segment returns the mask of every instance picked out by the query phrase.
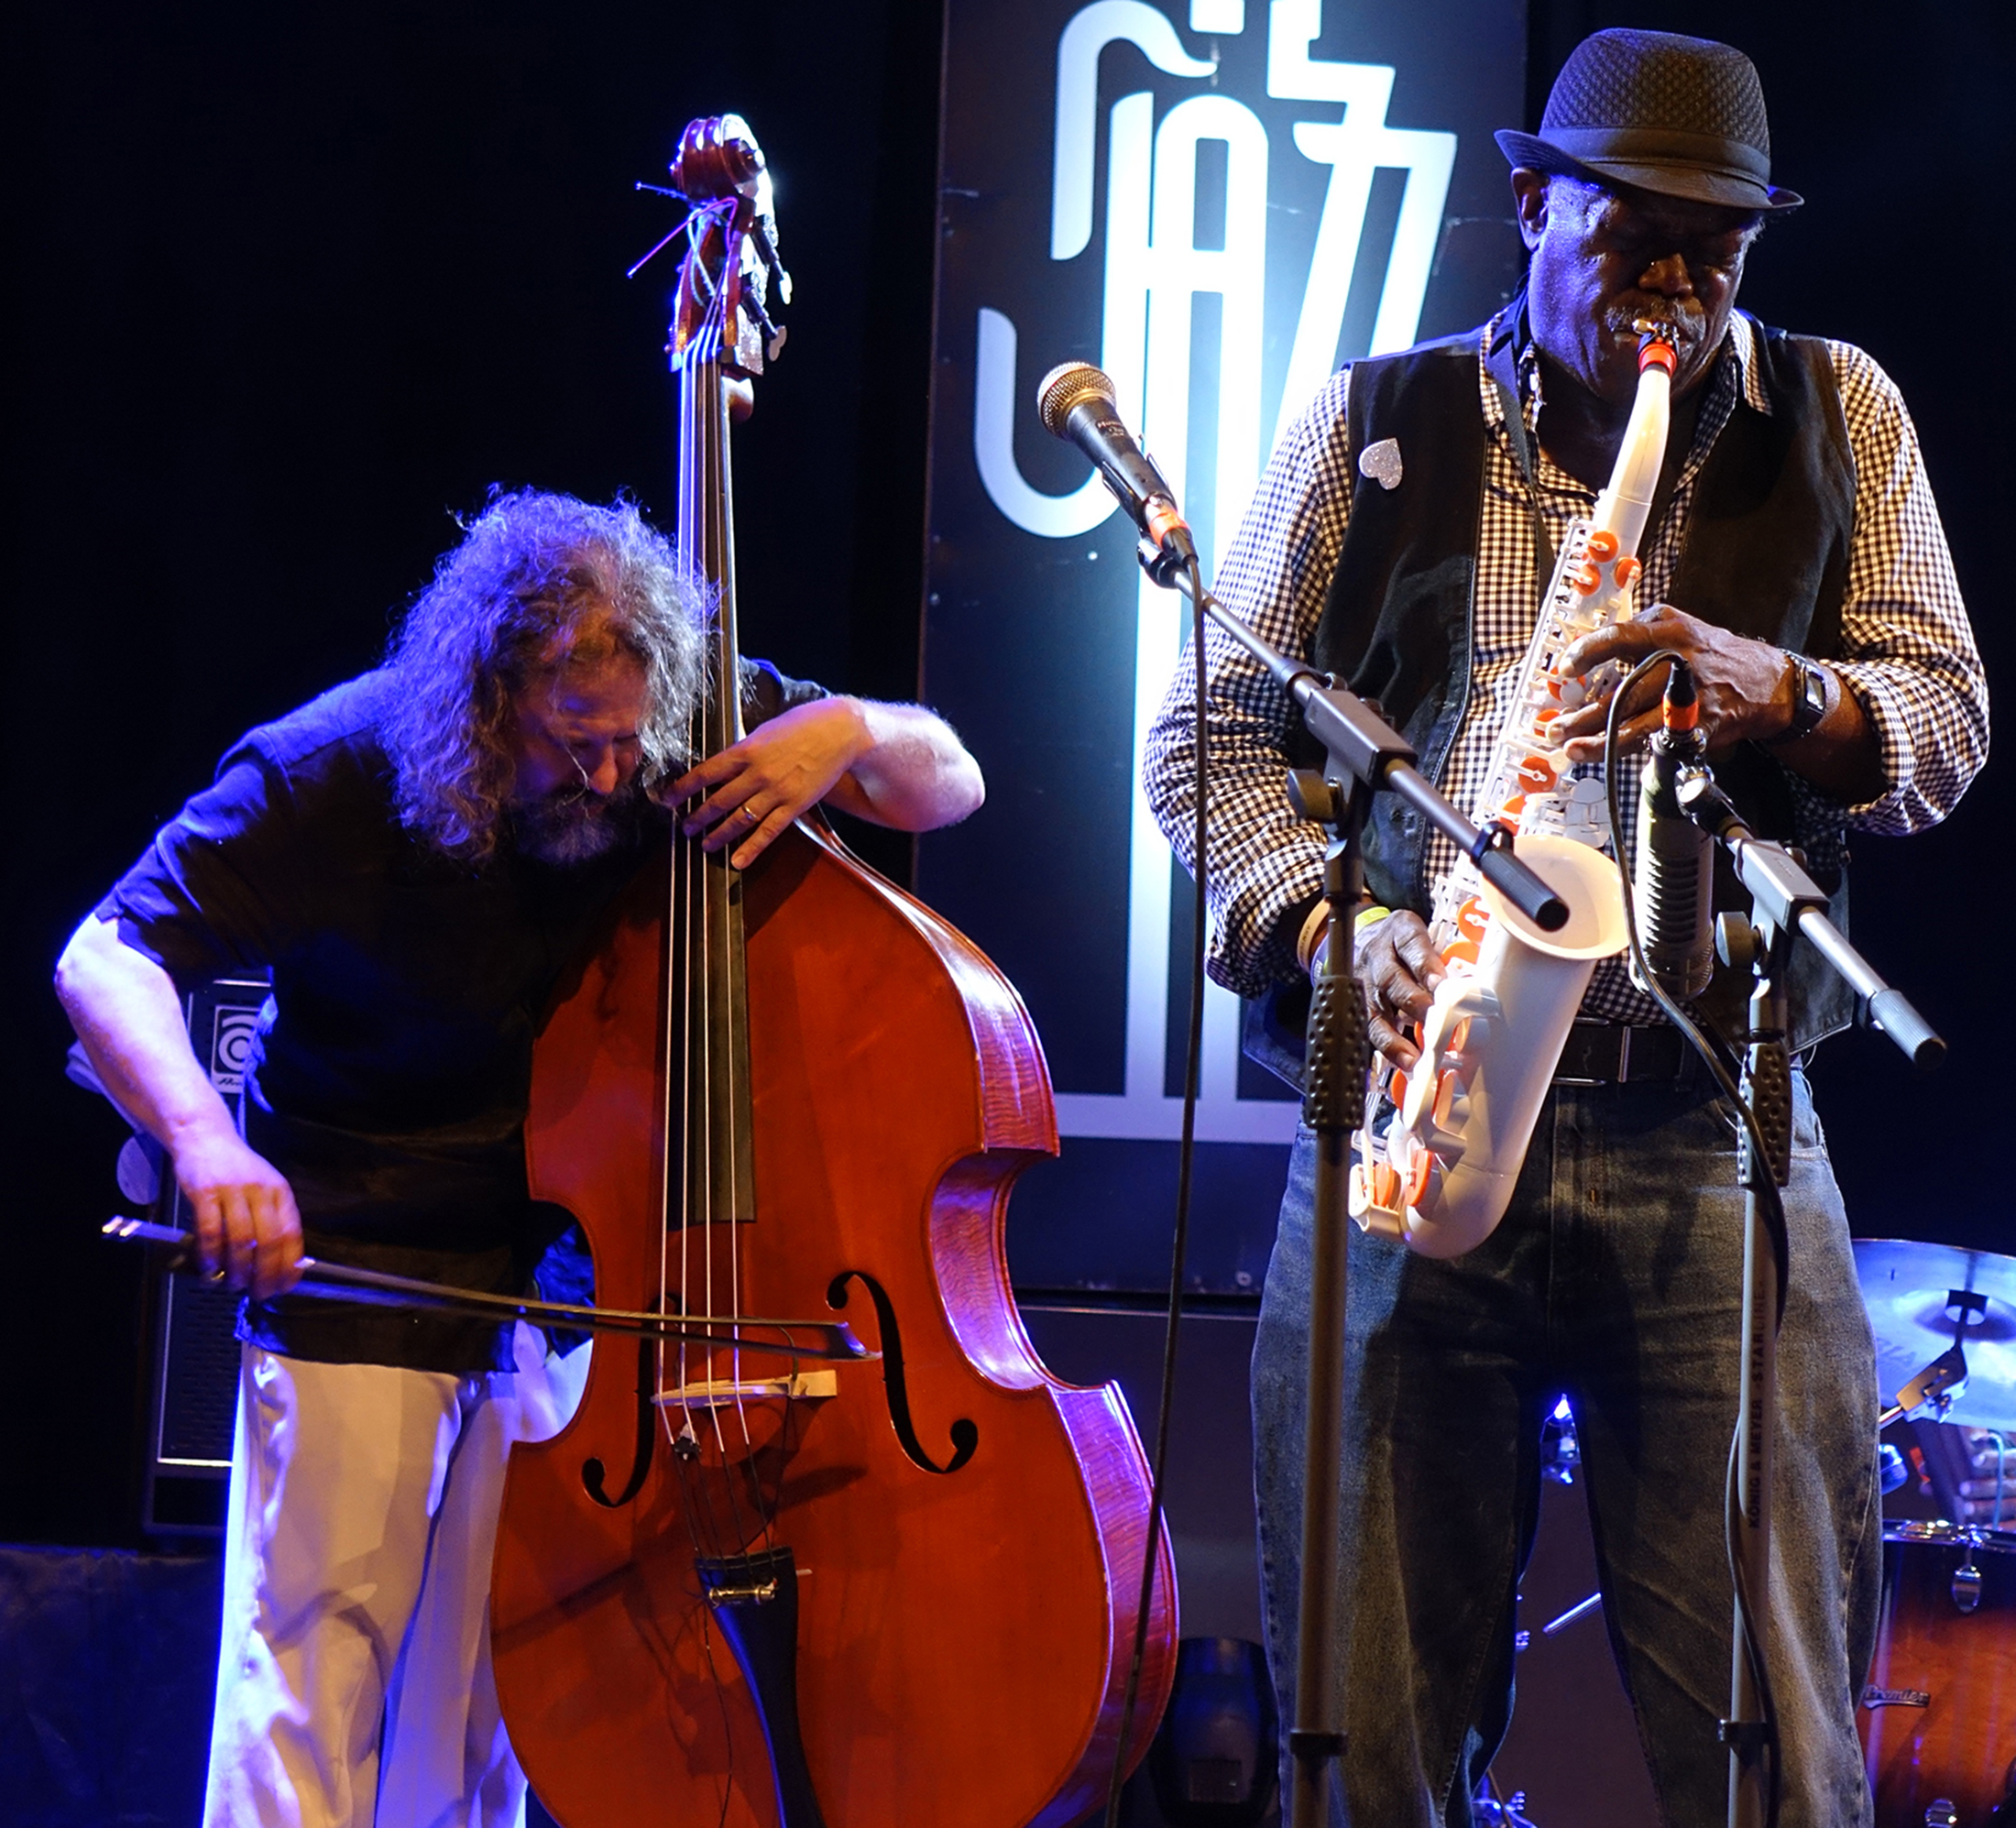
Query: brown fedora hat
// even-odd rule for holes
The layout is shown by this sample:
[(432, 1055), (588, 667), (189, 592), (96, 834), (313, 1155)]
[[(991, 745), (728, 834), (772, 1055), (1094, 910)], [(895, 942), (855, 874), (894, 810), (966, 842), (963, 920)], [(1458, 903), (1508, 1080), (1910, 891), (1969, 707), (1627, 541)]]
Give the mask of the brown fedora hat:
[(1626, 184), (1663, 195), (1766, 213), (1789, 211), (1803, 202), (1798, 194), (1769, 184), (1769, 138), (1762, 88), (1755, 68), (1744, 53), (1719, 42), (1659, 32), (1620, 28), (1594, 33), (1572, 51), (1551, 87), (1539, 136), (1501, 129), (1494, 137), (1513, 166), (1608, 185)]

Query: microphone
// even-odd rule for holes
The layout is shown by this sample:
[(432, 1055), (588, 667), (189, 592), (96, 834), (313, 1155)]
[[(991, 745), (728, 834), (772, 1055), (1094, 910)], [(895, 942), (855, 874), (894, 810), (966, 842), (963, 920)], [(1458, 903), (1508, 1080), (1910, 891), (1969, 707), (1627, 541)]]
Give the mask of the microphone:
[[(1698, 727), (1698, 701), (1693, 675), (1685, 662), (1671, 662), (1661, 713), (1661, 728), (1652, 736), (1639, 798), (1634, 892), (1645, 964), (1655, 982), (1677, 1002), (1691, 1001), (1708, 987), (1714, 968), (1711, 905), (1714, 839), (1683, 808), (1677, 792), (1682, 774), (1704, 771), (1705, 740)], [(1629, 970), (1640, 988), (1650, 990), (1634, 957)]]
[(1155, 582), (1167, 588), (1179, 568), (1196, 561), (1197, 553), (1191, 531), (1180, 514), (1168, 486), (1119, 417), (1112, 381), (1101, 370), (1084, 362), (1070, 362), (1056, 367), (1040, 383), (1036, 408), (1044, 427), (1053, 434), (1075, 444), (1093, 462), (1108, 487), (1136, 525), (1156, 557), (1142, 560)]

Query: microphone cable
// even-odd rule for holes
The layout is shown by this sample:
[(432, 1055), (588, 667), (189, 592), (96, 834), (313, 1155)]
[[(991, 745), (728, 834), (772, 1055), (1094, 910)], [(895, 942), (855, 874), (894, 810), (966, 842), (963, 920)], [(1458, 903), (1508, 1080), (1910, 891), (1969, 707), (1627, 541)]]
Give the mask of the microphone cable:
[[(1646, 656), (1620, 681), (1609, 702), (1605, 732), (1605, 797), (1612, 831), (1616, 837), (1629, 949), (1642, 985), (1706, 1064), (1719, 1090), (1737, 1111), (1757, 1163), (1763, 1166), (1761, 1209), (1778, 1266), (1775, 1329), (1782, 1324), (1789, 1274), (1789, 1242), (1781, 1194), (1769, 1166), (1771, 1158), (1758, 1119), (1714, 1044), (1653, 974), (1641, 945), (1632, 870), (1623, 868), (1623, 826), (1618, 784), (1620, 713), (1627, 693), (1662, 662), (1688, 665), (1685, 657), (1662, 648)], [(1733, 1432), (1725, 1478), (1724, 1545), (1733, 1589), (1740, 1646), (1762, 1713), (1762, 1742), (1768, 1766), (1766, 1828), (1778, 1828), (1782, 1801), (1781, 1746), (1775, 1699), (1759, 1645), (1755, 1610), (1736, 1545), (1741, 1501), (1737, 1435)], [(1776, 1428), (1776, 1408), (1762, 1424)]]
[(1194, 1175), (1196, 1107), (1200, 1089), (1205, 990), (1207, 804), (1206, 597), (1199, 559), (1188, 557), (1192, 609), (1191, 642), (1194, 677), (1194, 892), (1183, 1100), (1170, 1276), (1149, 1505), (1134, 1640), (1104, 1814), (1104, 1828), (1117, 1828), (1129, 1746), (1145, 1657), (1159, 1551)]

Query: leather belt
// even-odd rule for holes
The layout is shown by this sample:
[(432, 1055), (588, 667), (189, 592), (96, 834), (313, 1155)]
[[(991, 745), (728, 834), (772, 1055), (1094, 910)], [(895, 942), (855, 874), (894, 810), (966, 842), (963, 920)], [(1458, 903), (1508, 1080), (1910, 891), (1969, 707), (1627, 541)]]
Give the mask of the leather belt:
[(1680, 1031), (1669, 1024), (1637, 1026), (1579, 1019), (1572, 1023), (1553, 1076), (1555, 1084), (1594, 1085), (1661, 1082), (1675, 1083), (1691, 1077), (1695, 1056)]

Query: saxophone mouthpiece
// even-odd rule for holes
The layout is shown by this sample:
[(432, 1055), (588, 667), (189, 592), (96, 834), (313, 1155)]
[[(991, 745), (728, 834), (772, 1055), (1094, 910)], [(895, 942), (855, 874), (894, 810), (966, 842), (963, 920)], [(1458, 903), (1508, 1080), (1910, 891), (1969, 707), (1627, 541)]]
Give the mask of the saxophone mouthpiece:
[(1671, 374), (1676, 366), (1678, 333), (1675, 326), (1664, 321), (1642, 319), (1634, 322), (1632, 328), (1639, 334), (1638, 367), (1641, 373), (1649, 366), (1658, 365)]

